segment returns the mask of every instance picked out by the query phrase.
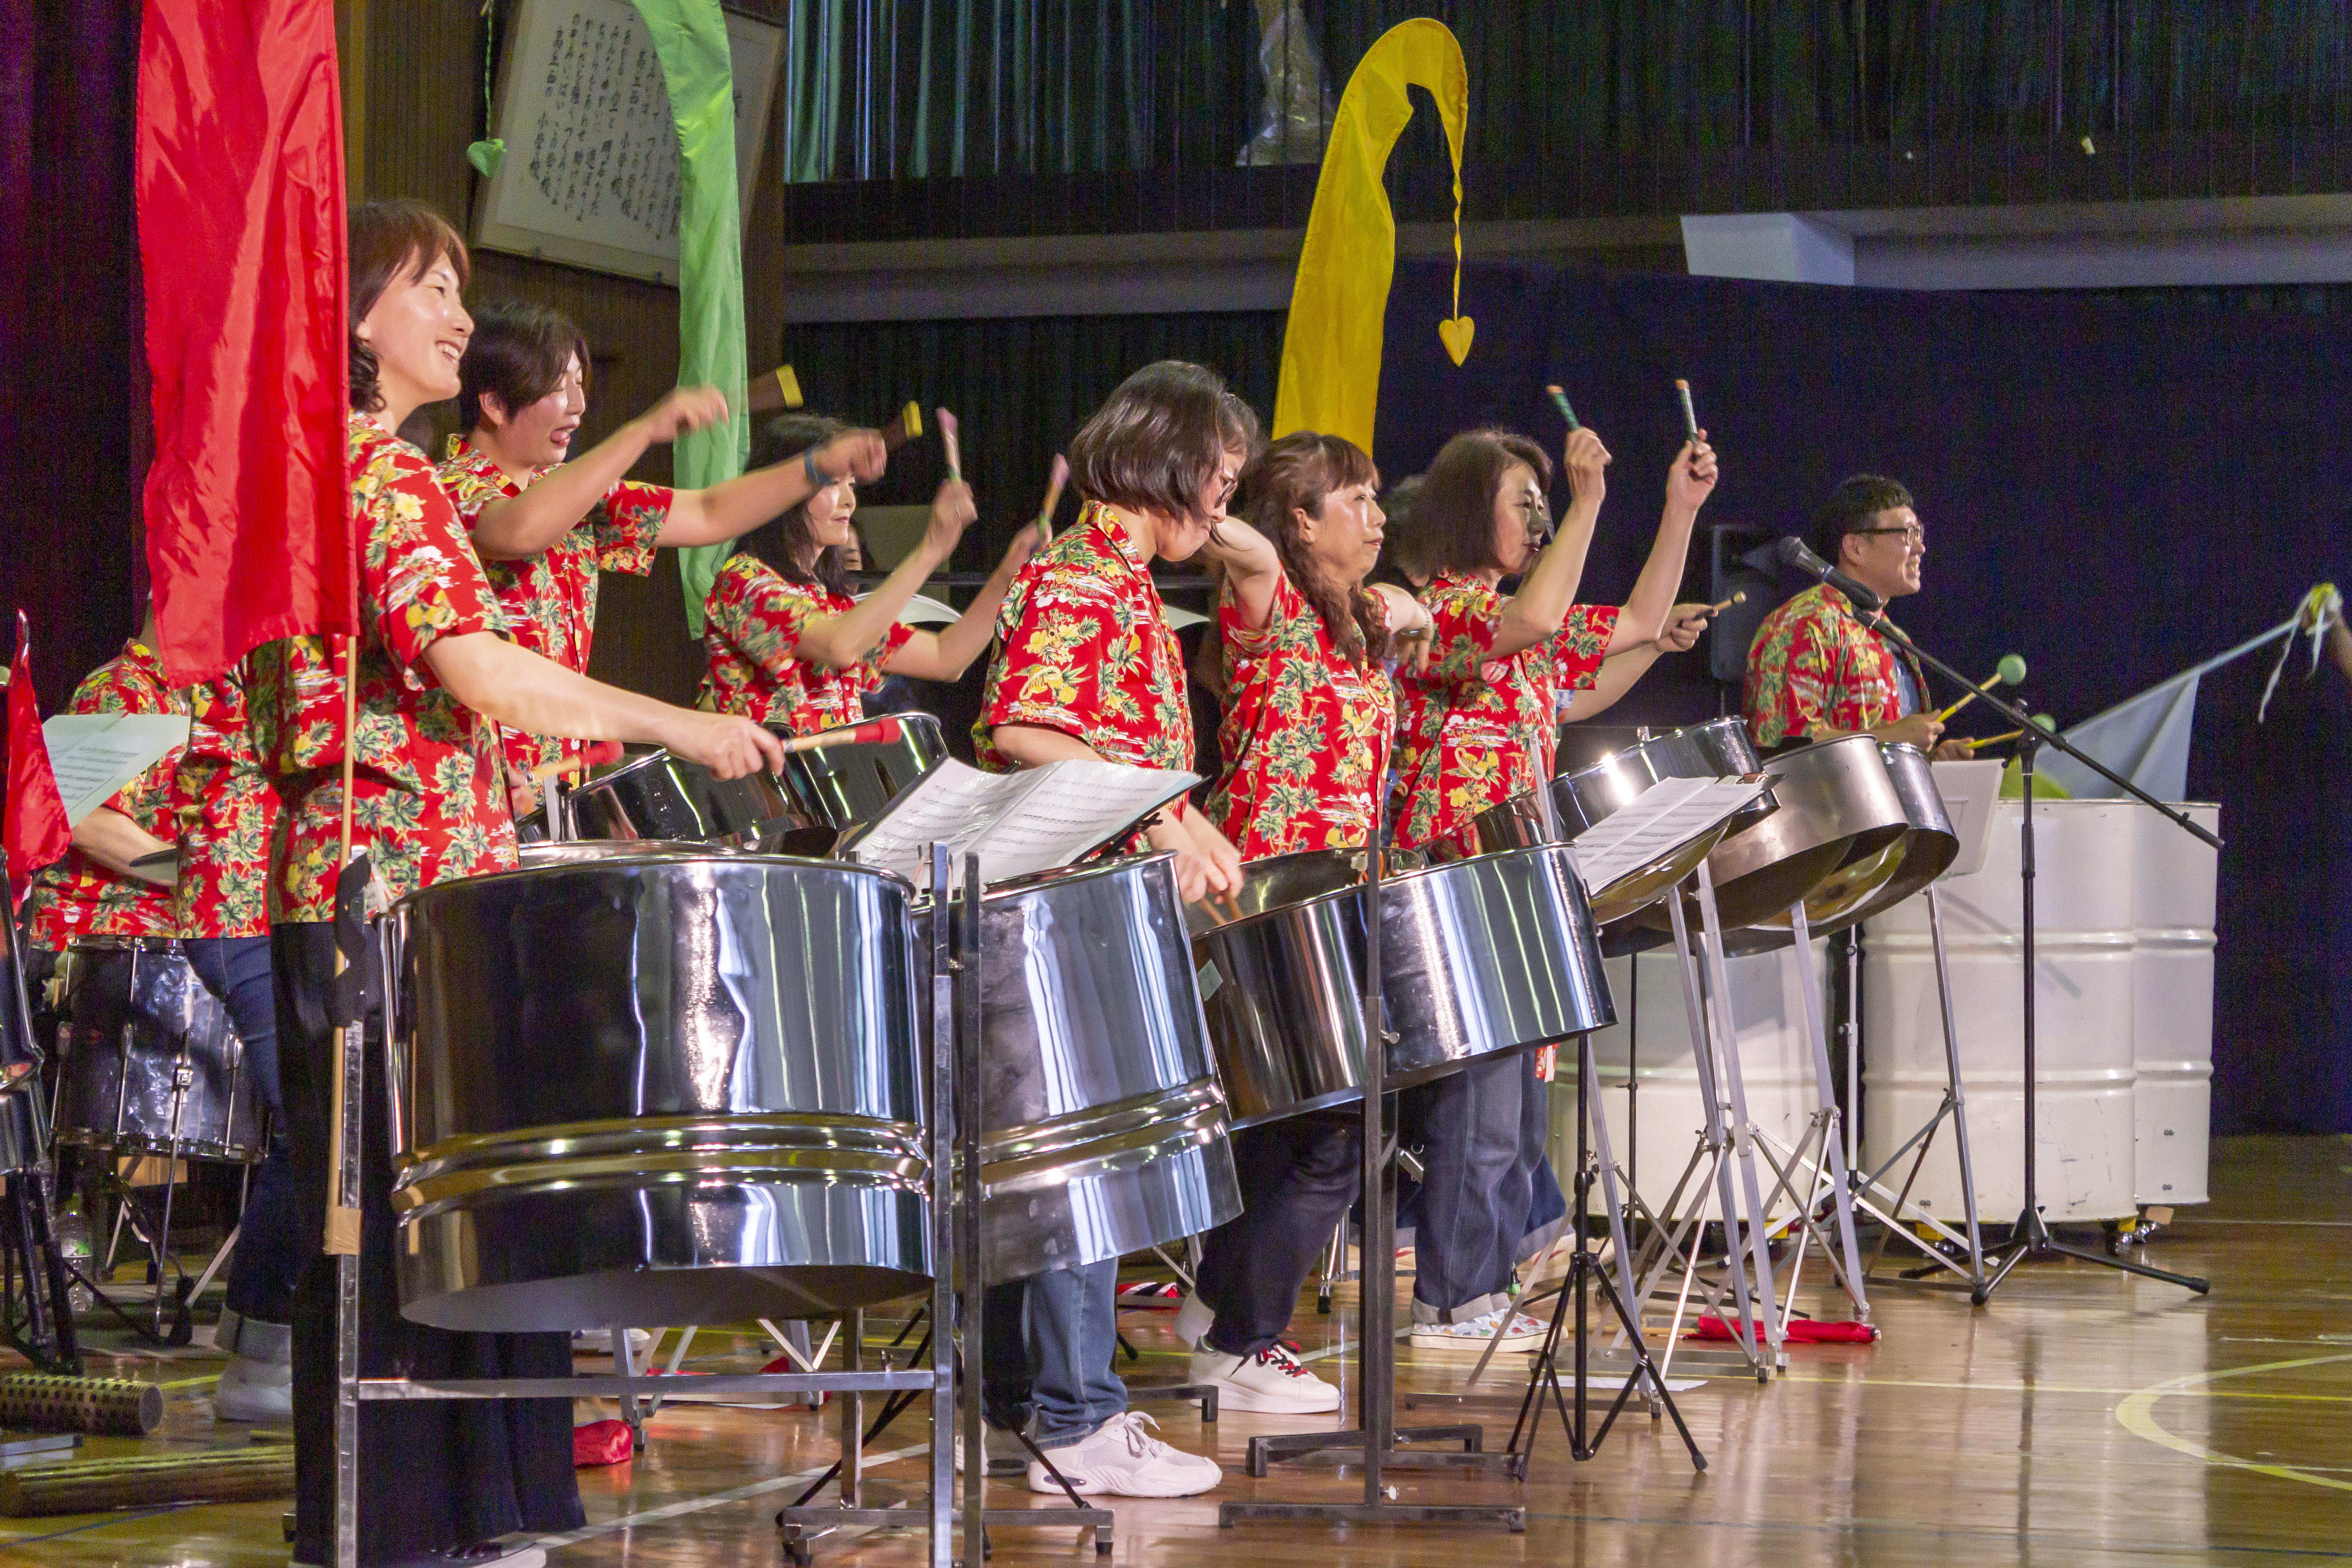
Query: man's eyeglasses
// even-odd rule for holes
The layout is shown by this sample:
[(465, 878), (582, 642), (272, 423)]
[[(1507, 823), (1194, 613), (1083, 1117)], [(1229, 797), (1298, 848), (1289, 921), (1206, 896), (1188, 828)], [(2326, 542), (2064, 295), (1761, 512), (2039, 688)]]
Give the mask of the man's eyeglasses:
[(1901, 536), (1910, 544), (1916, 546), (1925, 546), (1925, 529), (1916, 525), (1903, 527), (1887, 527), (1853, 530), (1854, 533), (1864, 536)]

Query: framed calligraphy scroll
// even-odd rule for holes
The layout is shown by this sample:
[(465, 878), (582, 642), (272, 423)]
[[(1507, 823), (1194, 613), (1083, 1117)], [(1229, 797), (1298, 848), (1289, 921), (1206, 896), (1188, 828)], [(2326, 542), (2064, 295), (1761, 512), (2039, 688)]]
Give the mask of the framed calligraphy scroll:
[[(475, 206), (473, 242), (478, 247), (671, 284), (677, 280), (682, 188), (679, 151), (660, 66), (650, 36), (629, 0), (520, 0), (505, 52), (491, 121), (507, 152), (497, 174), (480, 184)], [(735, 85), (738, 180), (747, 217), (784, 46), (782, 26), (730, 11), (725, 13)]]

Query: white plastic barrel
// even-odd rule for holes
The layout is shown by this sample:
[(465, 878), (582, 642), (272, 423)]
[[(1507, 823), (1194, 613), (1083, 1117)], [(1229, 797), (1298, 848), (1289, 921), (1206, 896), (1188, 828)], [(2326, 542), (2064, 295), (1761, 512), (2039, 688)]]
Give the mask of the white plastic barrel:
[[(2206, 1203), (2212, 1064), (2217, 852), (2151, 809), (2132, 805), (2137, 837), (2135, 985), (2136, 1146), (2137, 1198), (2141, 1205), (2180, 1205)], [(2193, 804), (2181, 807), (2201, 826), (2219, 832), (2220, 806)]]
[[(1654, 1212), (1664, 1205), (1689, 1161), (1706, 1120), (1678, 967), (1666, 949), (1630, 957), (1612, 959), (1605, 965), (1620, 1022), (1593, 1037), (1612, 1150)], [(1748, 1110), (1758, 1128), (1792, 1147), (1805, 1130), (1814, 1104), (1813, 1070), (1793, 950), (1727, 960)], [(1572, 1178), (1577, 1100), (1573, 1054), (1564, 1046), (1553, 1089), (1553, 1166), (1565, 1187)], [(1825, 943), (1814, 942), (1816, 976), (1826, 978)], [(1772, 1177), (1759, 1156), (1759, 1195), (1769, 1195)], [(1629, 1117), (1628, 1071), (1638, 1066), (1638, 1090)], [(1702, 1212), (1709, 1218), (1721, 1217), (1710, 1187)], [(1689, 1213), (1696, 1178), (1680, 1210)]]
[[(2105, 801), (2035, 802), (2039, 1198), (2047, 1219), (2083, 1221), (2136, 1215), (2135, 1058), (2137, 806)], [(1988, 1224), (2010, 1224), (2022, 1209), (2022, 1037), (2020, 838), (2022, 802), (1999, 801), (1981, 871), (1940, 884), (1979, 1217)], [(1926, 897), (1910, 899), (1864, 926), (1864, 1168), (1874, 1169), (1936, 1111), (1945, 1089), (1945, 1059)], [(1956, 1221), (1963, 1212), (1949, 1125), (1941, 1131), (1911, 1195), (1931, 1213)], [(1887, 1179), (1899, 1187), (1909, 1156)]]

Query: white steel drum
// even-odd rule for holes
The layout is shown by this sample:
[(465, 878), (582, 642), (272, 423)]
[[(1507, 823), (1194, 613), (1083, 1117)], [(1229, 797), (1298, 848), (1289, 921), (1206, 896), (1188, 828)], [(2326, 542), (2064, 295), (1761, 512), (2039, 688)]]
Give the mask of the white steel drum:
[[(2141, 1205), (2177, 1205), (2207, 1203), (2213, 1033), (2217, 852), (2153, 810), (2136, 804), (2130, 807), (2136, 826), (2134, 1016), (2137, 1194)], [(2182, 807), (2198, 825), (2219, 833), (2220, 806), (2191, 804)]]
[[(2136, 806), (2119, 801), (2036, 801), (2038, 1197), (2048, 1220), (2088, 1221), (2136, 1215), (2134, 1075)], [(1940, 885), (1979, 1215), (1989, 1223), (2006, 1223), (2022, 1210), (2021, 929), (2019, 866), (2021, 801), (1998, 801), (1983, 870)], [(1936, 1111), (1944, 1091), (1946, 1067), (1926, 900), (1911, 899), (1864, 925), (1864, 1167), (1874, 1168)], [(1938, 1216), (1961, 1214), (1957, 1163), (1946, 1131), (1920, 1173), (1911, 1196)]]
[[(1592, 1034), (1612, 1152), (1631, 1174), (1645, 1205), (1664, 1205), (1685, 1169), (1706, 1120), (1678, 967), (1668, 949), (1606, 960), (1604, 970), (1612, 994), (1620, 999), (1618, 1023)], [(1814, 1108), (1813, 1068), (1792, 945), (1772, 952), (1728, 956), (1727, 963), (1743, 1082), (1749, 1113), (1759, 1129), (1793, 1147)], [(1573, 1056), (1564, 1047), (1552, 1094), (1552, 1163), (1565, 1184), (1573, 1172), (1577, 1087)], [(1695, 1182), (1679, 1208), (1685, 1215), (1702, 1195), (1701, 1212), (1709, 1220), (1721, 1218), (1713, 1188), (1697, 1194)], [(1626, 1081), (1638, 1058), (1637, 1103), (1629, 1120)], [(1817, 977), (1826, 977), (1825, 942), (1813, 943)], [(1770, 1170), (1759, 1160), (1759, 1175), (1769, 1193)], [(1592, 1212), (1600, 1213), (1601, 1194), (1595, 1187)]]

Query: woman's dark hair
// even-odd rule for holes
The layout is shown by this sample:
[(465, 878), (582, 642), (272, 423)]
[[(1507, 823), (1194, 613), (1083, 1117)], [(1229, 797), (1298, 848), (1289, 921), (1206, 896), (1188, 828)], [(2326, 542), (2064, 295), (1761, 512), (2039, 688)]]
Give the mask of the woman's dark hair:
[(1150, 510), (1188, 520), (1199, 517), (1201, 491), (1216, 477), (1228, 447), (1254, 453), (1260, 441), (1260, 426), (1255, 412), (1208, 369), (1183, 361), (1163, 360), (1146, 366), (1128, 377), (1078, 430), (1067, 449), (1073, 481), (1083, 497), (1132, 510)]
[[(814, 543), (805, 500), (737, 539), (734, 550), (762, 561), (788, 581), (803, 585), (820, 585), (835, 594), (847, 595), (852, 590), (837, 548), (826, 547), (816, 552), (812, 570), (799, 565), (799, 556)], [(849, 427), (842, 420), (803, 413), (784, 415), (770, 422), (755, 437), (749, 458), (749, 468), (770, 467), (816, 447)]]
[(1425, 477), (1416, 474), (1396, 481), (1380, 500), (1386, 517), (1384, 546), (1380, 563), (1367, 579), (1367, 584), (1387, 584), (1412, 593), (1428, 581), (1429, 574), (1423, 563), (1423, 551), (1416, 529), (1417, 509)]
[(1286, 575), (1322, 619), (1340, 654), (1360, 668), (1370, 667), (1386, 655), (1389, 636), (1375, 595), (1360, 586), (1328, 581), (1301, 534), (1297, 512), (1319, 519), (1327, 499), (1339, 489), (1379, 482), (1372, 458), (1343, 437), (1297, 431), (1272, 443), (1242, 472), (1234, 510), (1273, 542)]
[(584, 381), (591, 364), (588, 344), (583, 331), (566, 316), (551, 308), (525, 301), (507, 300), (488, 302), (473, 310), (474, 329), (460, 364), (459, 427), (468, 434), (483, 426), (483, 396), (495, 395), (506, 418), (552, 393), (562, 383), (567, 367), (576, 359)]
[(1847, 478), (1834, 488), (1816, 515), (1811, 546), (1831, 565), (1838, 564), (1843, 541), (1846, 536), (1865, 527), (1877, 513), (1896, 508), (1915, 506), (1914, 498), (1903, 485), (1894, 479), (1873, 474), (1859, 474)]
[(465, 244), (452, 226), (428, 205), (408, 197), (359, 203), (350, 209), (347, 255), (350, 283), (347, 324), (351, 407), (366, 414), (383, 407), (376, 355), (360, 339), (357, 329), (393, 281), (404, 276), (410, 280), (420, 279), (438, 261), (447, 261), (462, 287), (470, 280), (469, 258)]
[(1415, 566), (1431, 574), (1465, 574), (1502, 566), (1495, 547), (1495, 504), (1506, 472), (1516, 464), (1532, 468), (1539, 485), (1548, 487), (1553, 471), (1550, 458), (1534, 442), (1508, 431), (1482, 429), (1455, 436), (1446, 443), (1423, 474), (1421, 489), (1412, 506), (1411, 539)]

